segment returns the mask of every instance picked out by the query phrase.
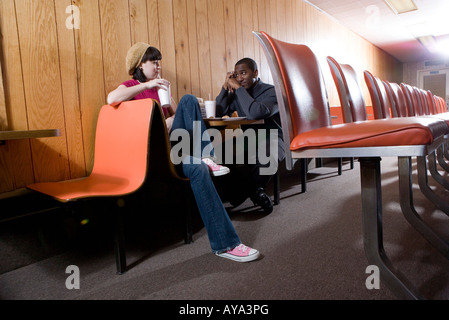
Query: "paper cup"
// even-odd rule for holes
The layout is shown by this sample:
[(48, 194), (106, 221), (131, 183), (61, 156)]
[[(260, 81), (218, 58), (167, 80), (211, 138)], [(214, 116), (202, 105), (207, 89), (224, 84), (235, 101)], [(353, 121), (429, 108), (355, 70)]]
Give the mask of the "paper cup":
[(214, 118), (216, 114), (216, 101), (205, 101), (205, 104), (206, 118)]
[(161, 105), (161, 106), (170, 105), (170, 85), (169, 87), (159, 88), (158, 90), (158, 94)]

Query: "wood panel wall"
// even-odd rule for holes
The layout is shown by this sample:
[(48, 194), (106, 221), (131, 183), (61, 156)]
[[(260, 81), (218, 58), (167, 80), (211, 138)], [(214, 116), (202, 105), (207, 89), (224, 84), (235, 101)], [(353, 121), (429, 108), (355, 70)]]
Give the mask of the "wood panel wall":
[(351, 63), (358, 72), (368, 104), (370, 100), (362, 75), (363, 70), (369, 70), (380, 77), (392, 81), (401, 81), (402, 65), (385, 53), (343, 27), (327, 16), (301, 0), (0, 0), (1, 63), (4, 92), (4, 107), (0, 104), (0, 118), (6, 119), (9, 130), (58, 128), (61, 132), (61, 137), (11, 141), (0, 147), (0, 192), (16, 190), (36, 181), (52, 181), (85, 176), (92, 169), (95, 125), (98, 112), (106, 100), (107, 93), (129, 78), (124, 67), (126, 52), (134, 42), (143, 41), (159, 48), (163, 55), (163, 76), (171, 81), (173, 95), (177, 101), (187, 92), (203, 98), (215, 97), (221, 88), (226, 72), (231, 70), (238, 59), (248, 56), (258, 61), (261, 80), (272, 82), (264, 55), (252, 31), (260, 29), (281, 40), (309, 45), (319, 57), (328, 88), (331, 105), (339, 105), (338, 99), (325, 58), (330, 55), (343, 63)]

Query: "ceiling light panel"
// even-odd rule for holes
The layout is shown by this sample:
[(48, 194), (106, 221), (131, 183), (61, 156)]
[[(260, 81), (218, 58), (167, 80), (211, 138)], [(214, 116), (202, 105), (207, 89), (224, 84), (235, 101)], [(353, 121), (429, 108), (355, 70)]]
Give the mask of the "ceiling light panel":
[(417, 10), (419, 9), (417, 7), (413, 0), (383, 0), (393, 11), (396, 14), (401, 14)]

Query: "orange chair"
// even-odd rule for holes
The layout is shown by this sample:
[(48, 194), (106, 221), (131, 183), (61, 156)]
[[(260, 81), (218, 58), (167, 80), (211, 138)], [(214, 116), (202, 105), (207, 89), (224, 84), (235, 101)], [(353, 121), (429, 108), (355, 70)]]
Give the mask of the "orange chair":
[(407, 107), (407, 111), (409, 116), (415, 116), (419, 115), (418, 102), (416, 95), (414, 93), (413, 87), (408, 84), (404, 83), (401, 83), (401, 89), (406, 99)]
[(419, 90), (417, 87), (412, 87), (413, 91), (413, 93), (416, 97), (417, 107), (417, 115), (425, 115), (429, 113), (426, 113), (424, 102)]
[(448, 112), (448, 108), (446, 102), (442, 97), (438, 97), (438, 99), (440, 107), (440, 112), (443, 113)]
[(437, 113), (443, 113), (447, 111), (448, 110), (444, 110), (443, 105), (441, 102), (442, 99), (438, 96), (434, 95), (435, 104), (437, 109)]
[[(408, 112), (406, 97), (398, 84), (383, 81), (373, 75), (369, 72), (365, 71), (364, 76), (367, 83), (373, 104), (374, 110), (377, 110), (376, 117), (383, 117), (384, 114), (390, 114), (390, 109), (394, 117), (406, 117)], [(351, 66), (339, 64), (335, 59), (328, 57), (328, 62), (334, 77), (334, 81), (340, 94), (348, 96), (343, 98), (343, 101), (348, 101), (345, 107), (351, 110), (347, 112), (354, 114), (359, 113), (358, 120), (367, 120), (362, 118), (363, 112), (358, 111), (365, 109), (361, 88), (357, 83), (357, 78), (355, 72)], [(418, 159), (418, 179), (421, 190), (426, 197), (435, 204), (443, 211), (449, 214), (449, 205), (431, 189), (428, 183), (427, 172), (427, 164), (424, 157)], [(442, 159), (443, 151), (443, 144), (437, 148), (439, 152), (433, 152), (428, 155), (429, 170), (432, 177), (445, 188), (449, 190), (449, 184), (439, 173), (437, 169), (437, 159), (444, 169), (447, 169)], [(413, 96), (413, 102), (417, 104), (418, 95)], [(406, 89), (414, 92), (412, 87)], [(414, 109), (419, 109), (415, 105)], [(357, 100), (357, 103), (352, 102)]]
[[(124, 102), (117, 106), (106, 105), (101, 108), (98, 118), (96, 130), (95, 143), (94, 165), (91, 173), (85, 178), (54, 182), (46, 182), (30, 184), (27, 188), (50, 196), (58, 201), (67, 205), (75, 201), (100, 199), (106, 204), (110, 205), (116, 214), (117, 228), (115, 232), (115, 249), (117, 273), (121, 274), (127, 270), (122, 217), (126, 204), (127, 197), (141, 190), (147, 183), (151, 164), (153, 170), (160, 174), (169, 176), (178, 181), (185, 182), (189, 180), (178, 175), (168, 156), (169, 145), (168, 135), (160, 106), (151, 99)], [(190, 205), (186, 207), (187, 225), (186, 242), (191, 242), (190, 217)]]
[(407, 105), (406, 99), (401, 89), (399, 84), (387, 81), (383, 81), (385, 87), (389, 97), (392, 106), (393, 104), (394, 106), (393, 110), (397, 113), (393, 116), (398, 117), (406, 117), (408, 116)]
[[(421, 192), (434, 204), (445, 213), (449, 215), (449, 204), (430, 187), (428, 180), (428, 170), (437, 183), (449, 191), (449, 184), (439, 172), (437, 168), (437, 160), (445, 169), (446, 165), (441, 161), (444, 154), (444, 144), (442, 144), (433, 152), (429, 153), (428, 157), (417, 157), (418, 181)], [(365, 80), (369, 90), (375, 109), (379, 110), (384, 116), (389, 114), (389, 110), (393, 110), (395, 101), (389, 98), (387, 93), (386, 84), (376, 76), (372, 75), (369, 71), (365, 71)], [(430, 115), (430, 110), (425, 97), (424, 91), (415, 87), (403, 85), (409, 98), (407, 99), (411, 101), (414, 112), (414, 117), (432, 117), (446, 123), (446, 130), (445, 135), (449, 134), (449, 118), (445, 119), (440, 115)], [(399, 97), (396, 97), (396, 101), (399, 101)], [(396, 114), (398, 112), (391, 112)]]
[(359, 121), (363, 121), (367, 120), (367, 113), (365, 101), (357, 77), (355, 70), (349, 64), (340, 64), (332, 57), (328, 56), (327, 59), (335, 85), (337, 89), (343, 113), (344, 123)]
[(394, 113), (389, 102), (387, 92), (383, 83), (380, 79), (368, 71), (364, 71), (364, 75), (365, 81), (367, 86), (372, 100), (373, 106), (374, 115), (375, 119), (386, 119), (391, 118)]
[[(410, 156), (424, 157), (442, 143), (445, 127), (442, 121), (426, 118), (413, 119), (409, 118), (395, 118), (384, 120), (359, 121), (330, 126), (326, 89), (317, 58), (307, 46), (284, 42), (273, 38), (264, 32), (254, 32), (264, 50), (271, 72), (276, 90), (284, 137), (285, 149), (289, 150), (287, 160), (315, 157), (358, 157), (360, 162), (362, 193), (362, 199), (365, 252), (369, 263), (379, 267), (381, 278), (399, 297), (416, 299), (422, 297), (400, 272), (396, 270), (384, 252), (382, 238), (382, 212), (380, 162), (382, 156), (399, 156), (400, 185), (408, 191), (400, 201), (406, 205), (411, 199), (411, 172)], [(442, 251), (449, 251), (449, 244), (444, 241), (417, 218), (415, 227), (422, 232), (436, 237), (434, 243)]]

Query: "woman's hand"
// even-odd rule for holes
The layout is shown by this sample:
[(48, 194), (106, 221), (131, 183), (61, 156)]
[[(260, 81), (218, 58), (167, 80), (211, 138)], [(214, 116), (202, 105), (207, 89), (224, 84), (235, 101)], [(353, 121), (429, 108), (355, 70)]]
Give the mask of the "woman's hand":
[(146, 82), (145, 83), (147, 87), (147, 89), (158, 88), (162, 88), (167, 91), (170, 84), (170, 82), (169, 81), (164, 79), (156, 78), (157, 79), (153, 79)]

